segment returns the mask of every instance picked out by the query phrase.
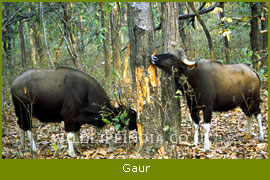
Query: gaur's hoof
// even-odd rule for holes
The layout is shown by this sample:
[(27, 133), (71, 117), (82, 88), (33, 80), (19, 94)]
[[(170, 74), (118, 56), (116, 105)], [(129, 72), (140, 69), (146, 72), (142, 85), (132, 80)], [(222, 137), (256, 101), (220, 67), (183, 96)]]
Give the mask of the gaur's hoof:
[(76, 157), (76, 155), (74, 151), (68, 153), (70, 157)]

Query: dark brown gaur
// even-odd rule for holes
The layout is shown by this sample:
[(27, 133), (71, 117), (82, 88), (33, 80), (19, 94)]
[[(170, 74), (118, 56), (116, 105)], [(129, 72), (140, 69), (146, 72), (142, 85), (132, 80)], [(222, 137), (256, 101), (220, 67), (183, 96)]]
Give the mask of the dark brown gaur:
[(204, 149), (209, 152), (209, 133), (212, 114), (213, 111), (227, 111), (239, 106), (248, 118), (247, 134), (251, 134), (252, 122), (251, 118), (253, 115), (257, 116), (260, 134), (259, 139), (261, 142), (264, 138), (262, 126), (262, 118), (260, 108), (260, 79), (255, 70), (245, 64), (237, 64), (225, 65), (215, 61), (199, 61), (199, 57), (197, 60), (193, 61), (188, 60), (185, 54), (184, 50), (180, 49), (174, 52), (156, 55), (152, 55), (151, 60), (152, 63), (164, 71), (170, 74), (174, 73), (174, 77), (177, 89), (181, 90), (185, 96), (195, 127), (194, 140), (194, 144), (198, 144), (199, 115), (199, 111), (203, 110), (204, 128), (205, 132), (204, 137)]
[[(60, 122), (64, 121), (65, 131), (67, 132), (68, 152), (70, 156), (75, 156), (73, 145), (74, 139), (78, 144), (79, 140), (79, 131), (82, 124), (91, 124), (98, 127), (102, 127), (106, 124), (102, 119), (101, 112), (104, 111), (103, 113), (108, 115), (107, 119), (111, 121), (114, 115), (118, 115), (120, 112), (127, 111), (127, 115), (130, 119), (128, 127), (131, 130), (136, 129), (136, 113), (132, 108), (128, 109), (123, 106), (116, 107), (112, 106), (109, 98), (99, 83), (91, 76), (81, 71), (70, 68), (63, 67), (55, 70), (30, 70), (24, 73), (15, 79), (11, 87), (11, 93), (15, 109), (16, 116), (18, 117), (18, 123), (20, 130), (21, 143), (24, 144), (25, 132), (27, 132), (33, 150), (36, 151), (36, 146), (34, 142), (31, 130), (32, 128), (32, 116), (37, 118), (42, 122)], [(123, 127), (124, 124), (120, 122)]]

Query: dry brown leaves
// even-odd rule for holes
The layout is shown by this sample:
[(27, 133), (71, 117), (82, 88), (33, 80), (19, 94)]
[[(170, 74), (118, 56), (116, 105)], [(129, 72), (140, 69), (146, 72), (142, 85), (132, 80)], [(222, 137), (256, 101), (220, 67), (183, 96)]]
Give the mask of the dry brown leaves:
[[(164, 154), (164, 148), (160, 149), (161, 153), (151, 157), (135, 154), (134, 144), (132, 144), (131, 150), (127, 150), (127, 143), (115, 143), (111, 142), (107, 143), (89, 143), (82, 144), (77, 150), (77, 159), (146, 159), (150, 158), (163, 159), (171, 158), (188, 159), (268, 159), (268, 97), (267, 90), (262, 90), (262, 98), (263, 102), (261, 106), (263, 122), (263, 129), (265, 133), (265, 140), (262, 144), (258, 140), (258, 127), (256, 119), (253, 126), (253, 133), (250, 137), (246, 135), (246, 125), (247, 119), (239, 108), (235, 110), (223, 113), (213, 113), (212, 124), (210, 132), (210, 152), (206, 153), (203, 149), (203, 138), (201, 133), (199, 137), (202, 141), (197, 148), (192, 144), (193, 138), (193, 127), (185, 101), (181, 101), (182, 125), (182, 134), (187, 135), (188, 139), (182, 142), (173, 148), (169, 147), (167, 149), (170, 153), (167, 155)], [(33, 131), (35, 140), (38, 147), (38, 152), (31, 152), (28, 140), (25, 152), (23, 153), (17, 131), (16, 117), (15, 116), (10, 96), (7, 89), (3, 89), (3, 110), (2, 133), (2, 158), (15, 159), (21, 158), (50, 159), (63, 159), (70, 158), (67, 153), (67, 149), (66, 136), (63, 123), (51, 123), (45, 124), (35, 120)], [(94, 139), (100, 139), (100, 132), (95, 130), (92, 126), (84, 125), (81, 130), (81, 140), (85, 140), (86, 136), (93, 134)], [(132, 96), (124, 96), (128, 102), (133, 100), (133, 104), (137, 104)], [(123, 93), (132, 94), (131, 84)], [(108, 133), (116, 133), (111, 131), (111, 127), (106, 127), (103, 132)], [(199, 132), (202, 133), (202, 125)], [(134, 135), (136, 136), (136, 132), (131, 133)]]

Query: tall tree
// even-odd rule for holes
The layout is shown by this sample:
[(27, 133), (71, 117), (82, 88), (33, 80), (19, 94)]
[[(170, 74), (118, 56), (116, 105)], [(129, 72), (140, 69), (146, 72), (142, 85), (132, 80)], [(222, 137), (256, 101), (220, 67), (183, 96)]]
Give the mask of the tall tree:
[[(183, 47), (186, 48), (187, 48), (187, 40), (185, 31), (184, 24), (185, 21), (183, 20), (179, 20), (179, 27), (180, 31), (179, 29), (180, 36), (182, 40)], [(179, 14), (184, 14), (184, 2), (179, 2)]]
[(268, 7), (266, 3), (267, 2), (261, 2), (262, 15), (261, 20), (261, 27), (262, 43), (262, 48), (265, 55), (262, 56), (264, 56), (263, 60), (263, 64), (267, 66), (268, 62), (268, 10), (267, 12)]
[(121, 48), (120, 33), (121, 29), (120, 20), (119, 18), (120, 12), (118, 3), (114, 3), (112, 10), (111, 17), (111, 40), (112, 48), (113, 64), (114, 68), (119, 71), (121, 67), (121, 59), (120, 52)]
[(21, 51), (22, 63), (22, 67), (25, 67), (27, 62), (26, 59), (26, 55), (25, 44), (24, 29), (22, 19), (19, 24), (19, 30), (18, 28), (20, 37)]
[(108, 6), (106, 2), (101, 2), (100, 5), (101, 17), (101, 21), (102, 27), (106, 30), (102, 32), (104, 37), (102, 41), (103, 41), (103, 45), (105, 61), (105, 75), (106, 79), (110, 74), (111, 66), (110, 60), (111, 56), (110, 51), (110, 45), (109, 47), (110, 41), (109, 24), (109, 20), (107, 19), (109, 14), (108, 10), (106, 10), (107, 8), (104, 9), (104, 3), (106, 7), (107, 5)]
[(200, 15), (197, 10), (196, 10), (193, 2), (188, 2), (188, 3), (190, 7), (194, 13), (196, 15), (197, 19), (201, 25), (202, 26), (207, 38), (208, 42), (208, 44), (211, 56), (211, 60), (215, 60), (213, 47), (212, 42), (211, 36), (208, 29)]
[[(229, 52), (230, 54), (229, 49), (229, 44), (227, 36), (222, 36), (222, 37), (224, 41), (225, 51), (224, 50), (225, 59), (227, 64), (230, 64), (230, 59)], [(225, 11), (224, 2), (221, 2), (221, 8), (223, 9), (220, 13), (221, 24), (224, 24), (224, 20), (221, 19), (225, 17)], [(222, 33), (224, 30), (224, 26), (222, 26)]]
[(36, 49), (34, 39), (33, 33), (33, 29), (29, 28), (29, 40), (31, 51), (31, 60), (33, 65), (36, 65), (37, 64), (36, 59)]
[(65, 28), (65, 35), (67, 46), (68, 51), (72, 58), (72, 60), (74, 64), (77, 69), (82, 69), (81, 63), (80, 60), (79, 48), (73, 32), (73, 27), (71, 22), (72, 18), (72, 15), (70, 11), (71, 7), (71, 2), (61, 2), (61, 4), (63, 11), (64, 14), (62, 20), (63, 23)]
[(130, 60), (133, 62), (131, 68), (135, 69), (136, 78), (137, 94), (137, 113), (138, 117), (137, 119), (139, 142), (139, 148), (137, 152), (141, 152), (142, 155), (152, 155), (156, 154), (162, 145), (163, 141), (162, 122), (160, 118), (159, 112), (158, 97), (158, 91), (155, 73), (156, 73), (156, 69), (150, 62), (151, 55), (154, 49), (154, 32), (152, 11), (150, 2), (132, 2), (128, 4), (128, 22), (130, 45)]
[[(175, 98), (176, 87), (175, 86), (174, 73), (169, 74), (162, 72), (161, 80), (162, 98), (162, 104), (163, 112), (162, 114), (163, 126), (168, 127), (165, 129), (169, 129), (165, 132), (165, 141), (172, 142), (172, 138), (175, 134), (178, 138), (180, 135), (181, 116), (180, 109), (180, 102), (178, 98)], [(174, 52), (180, 47), (179, 42), (179, 36), (178, 19), (179, 7), (177, 2), (165, 2), (161, 4), (162, 18), (162, 34), (163, 48), (163, 52)], [(177, 138), (173, 140), (176, 142)]]
[(259, 49), (259, 32), (258, 19), (259, 15), (258, 8), (258, 3), (254, 2), (252, 2), (250, 3), (251, 13), (251, 17), (252, 15), (251, 22), (250, 40), (251, 45), (251, 49), (253, 52), (252, 56), (252, 60), (253, 66), (254, 66), (257, 71), (259, 67), (259, 64), (256, 55), (256, 51), (260, 50)]
[[(33, 34), (34, 40), (34, 41), (36, 48), (39, 59), (43, 65), (45, 63), (45, 59), (43, 58), (44, 54), (44, 50), (43, 39), (41, 31), (40, 32), (41, 26), (40, 17), (38, 16), (37, 15), (31, 23), (30, 22), (30, 27), (33, 31), (32, 36)], [(38, 4), (33, 2), (32, 2), (30, 6), (31, 13), (32, 12), (39, 14), (39, 11), (37, 9)]]

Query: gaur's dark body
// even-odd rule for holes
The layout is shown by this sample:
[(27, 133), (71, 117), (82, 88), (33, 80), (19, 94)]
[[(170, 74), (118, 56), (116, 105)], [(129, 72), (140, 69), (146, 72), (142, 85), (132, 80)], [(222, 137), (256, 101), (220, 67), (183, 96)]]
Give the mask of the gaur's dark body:
[[(55, 70), (31, 70), (26, 72), (14, 80), (14, 81), (11, 87), (11, 92), (15, 108), (15, 112), (18, 118), (18, 124), (20, 128), (26, 131), (31, 129), (30, 116), (32, 115), (43, 122), (59, 122), (64, 121), (66, 132), (75, 132), (79, 131), (81, 125), (86, 124), (91, 124), (100, 127), (104, 126), (106, 124), (101, 120), (100, 112), (104, 107), (109, 112), (113, 112), (117, 115), (120, 111), (124, 110), (123, 106), (117, 109), (111, 106), (110, 100), (101, 86), (93, 77), (81, 71), (70, 68), (59, 68)], [(131, 109), (127, 111), (130, 119), (129, 129), (136, 129), (136, 112)], [(112, 117), (108, 117), (109, 121)]]
[(198, 110), (201, 109), (204, 111), (204, 117), (206, 122), (210, 122), (211, 116), (212, 111), (227, 111), (232, 109), (238, 106), (242, 107), (241, 108), (247, 116), (256, 115), (260, 112), (259, 103), (260, 105), (260, 81), (255, 71), (248, 66), (244, 64), (226, 65), (222, 65), (221, 63), (212, 61), (203, 61), (197, 63), (195, 68), (192, 70), (186, 70), (183, 74), (187, 79), (188, 84), (190, 85), (191, 89), (189, 89), (187, 83), (181, 84), (179, 78), (181, 74), (175, 73), (177, 74), (176, 81), (177, 87), (185, 93), (189, 108), (191, 109), (192, 116), (196, 122), (198, 119)]
[[(195, 130), (194, 141), (196, 145), (198, 142), (198, 138), (199, 110), (203, 110), (204, 126), (206, 130), (205, 137), (205, 150), (209, 150), (208, 134), (210, 127), (211, 117), (213, 111), (227, 111), (239, 106), (248, 117), (255, 115), (257, 116), (260, 133), (260, 140), (263, 140), (263, 132), (261, 122), (262, 121), (260, 107), (260, 80), (256, 72), (252, 68), (245, 64), (224, 65), (218, 62), (212, 61), (204, 61), (198, 62), (199, 58), (195, 61), (191, 61), (187, 60), (184, 50), (180, 49), (175, 52), (156, 55), (152, 55), (151, 62), (164, 71), (170, 74), (174, 73), (174, 78), (177, 89), (180, 89), (185, 96), (191, 113), (191, 116), (195, 124)], [(250, 119), (248, 122), (248, 134), (252, 126)]]

